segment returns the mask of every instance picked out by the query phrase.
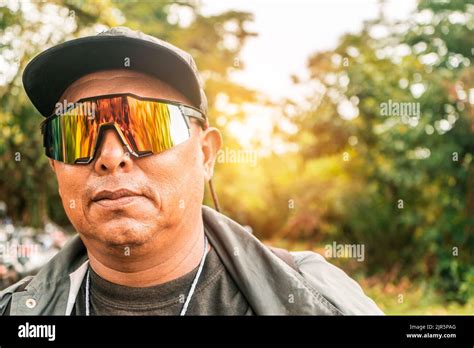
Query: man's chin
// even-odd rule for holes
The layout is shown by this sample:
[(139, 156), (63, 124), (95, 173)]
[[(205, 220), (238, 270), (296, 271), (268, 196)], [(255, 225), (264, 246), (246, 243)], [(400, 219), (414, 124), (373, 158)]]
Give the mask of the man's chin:
[(103, 226), (98, 226), (89, 235), (85, 234), (87, 238), (91, 238), (110, 247), (137, 247), (145, 244), (155, 237), (156, 230), (154, 231), (147, 226), (141, 224), (108, 223)]

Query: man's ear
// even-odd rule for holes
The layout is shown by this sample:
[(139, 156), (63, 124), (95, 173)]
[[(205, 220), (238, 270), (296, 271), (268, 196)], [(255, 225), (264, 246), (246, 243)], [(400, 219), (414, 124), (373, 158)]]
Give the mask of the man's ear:
[(54, 172), (56, 171), (55, 164), (54, 160), (50, 158), (48, 158), (49, 164), (53, 171)]
[[(56, 173), (56, 161), (52, 159), (48, 158), (49, 164), (54, 173)], [(58, 192), (60, 197), (62, 197), (61, 192), (59, 185), (58, 186)]]
[(208, 181), (213, 177), (214, 167), (218, 151), (219, 151), (222, 145), (222, 137), (220, 132), (217, 128), (209, 127), (202, 133), (201, 138), (201, 145), (204, 156), (203, 162), (205, 173), (205, 180)]

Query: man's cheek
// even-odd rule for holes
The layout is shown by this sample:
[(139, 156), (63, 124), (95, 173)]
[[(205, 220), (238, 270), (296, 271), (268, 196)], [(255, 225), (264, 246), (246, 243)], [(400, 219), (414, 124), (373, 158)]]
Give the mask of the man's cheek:
[(180, 170), (167, 171), (167, 175), (160, 180), (155, 181), (155, 187), (161, 198), (164, 212), (168, 215), (180, 215), (181, 210), (185, 210), (188, 205), (191, 204), (189, 200), (190, 198), (189, 194), (191, 186), (189, 181), (191, 176), (191, 174), (188, 167), (181, 167)]
[(62, 195), (62, 202), (65, 210), (69, 217), (74, 214), (77, 214), (77, 210), (79, 206), (79, 202), (80, 203), (76, 197), (70, 195), (68, 191)]
[(180, 183), (175, 187), (174, 196), (178, 198), (175, 203), (176, 208), (181, 211), (185, 211), (190, 208), (200, 207), (203, 197), (203, 180), (202, 176), (200, 172), (194, 168), (195, 169), (183, 174), (180, 178)]
[(180, 188), (184, 185), (182, 177), (176, 176), (170, 176), (166, 179), (160, 182), (156, 182), (155, 185), (157, 192), (161, 198), (162, 208), (164, 212), (168, 214), (172, 214), (179, 206), (184, 198)]
[(82, 214), (83, 209), (82, 208), (83, 203), (82, 202), (81, 195), (82, 191), (79, 186), (69, 181), (58, 180), (59, 191), (63, 206), (67, 215), (73, 224), (79, 219)]

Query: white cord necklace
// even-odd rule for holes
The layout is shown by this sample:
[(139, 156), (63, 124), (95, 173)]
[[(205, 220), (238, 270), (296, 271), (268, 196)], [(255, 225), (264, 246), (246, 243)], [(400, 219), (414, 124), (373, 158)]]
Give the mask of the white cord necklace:
[[(198, 270), (191, 285), (191, 287), (187, 295), (184, 303), (179, 316), (183, 316), (187, 313), (188, 306), (193, 295), (197, 284), (203, 269), (208, 251), (208, 240), (206, 235), (204, 241), (204, 252), (200, 262)], [(90, 316), (90, 272), (88, 267), (86, 278), (85, 301), (86, 316)]]

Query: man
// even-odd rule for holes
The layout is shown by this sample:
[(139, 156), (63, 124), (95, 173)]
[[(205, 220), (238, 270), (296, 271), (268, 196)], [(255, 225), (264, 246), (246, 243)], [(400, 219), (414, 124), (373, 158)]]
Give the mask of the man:
[(42, 126), (46, 154), (58, 181), (59, 191), (66, 213), (78, 233), (34, 278), (21, 281), (0, 293), (0, 313), (14, 315), (164, 315), (207, 314), (240, 315), (293, 314), (339, 315), (344, 314), (381, 314), (380, 310), (344, 272), (326, 262), (321, 256), (311, 252), (291, 253), (269, 249), (235, 222), (202, 204), (205, 183), (211, 181), (216, 156), (221, 144), (220, 131), (208, 126), (206, 100), (194, 61), (190, 55), (166, 42), (120, 26), (95, 36), (69, 41), (43, 52), (29, 63), (23, 77), (25, 89), (32, 102), (47, 119)]

